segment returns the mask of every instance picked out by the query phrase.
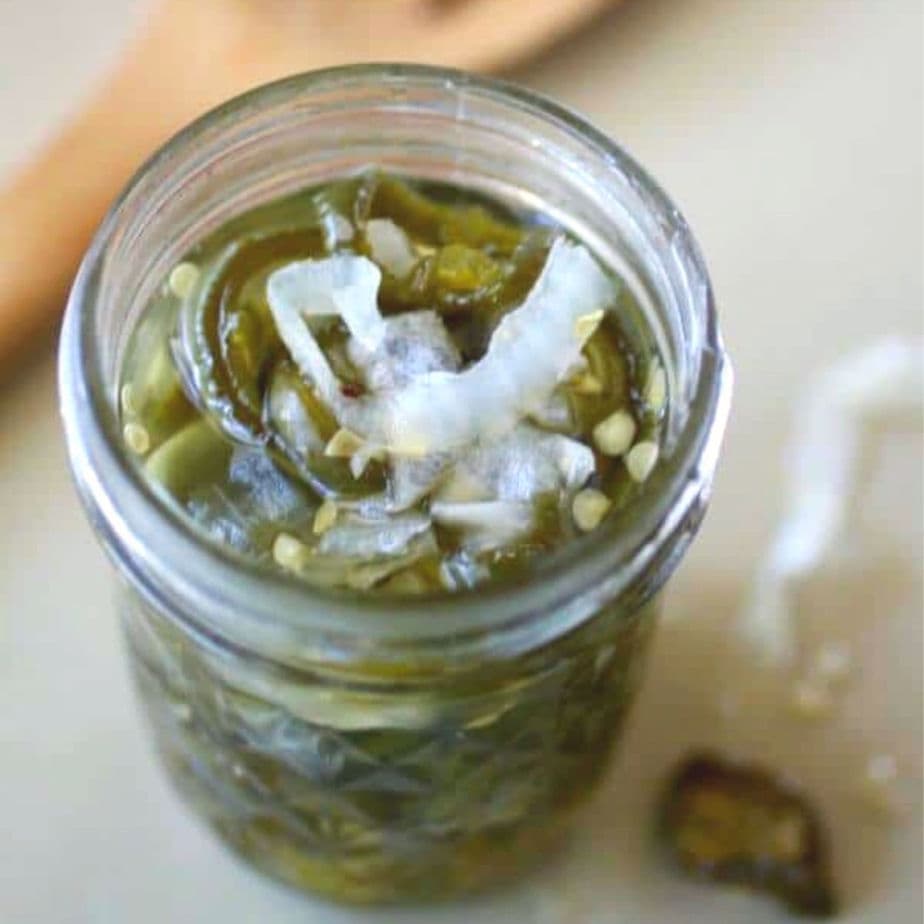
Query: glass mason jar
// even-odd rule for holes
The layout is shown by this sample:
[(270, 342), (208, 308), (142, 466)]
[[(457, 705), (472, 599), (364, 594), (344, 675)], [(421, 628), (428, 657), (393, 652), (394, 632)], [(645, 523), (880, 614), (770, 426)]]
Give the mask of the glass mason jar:
[[(557, 839), (601, 777), (639, 683), (662, 589), (703, 517), (729, 406), (731, 373), (720, 339), (707, 272), (685, 220), (649, 176), (610, 140), (570, 111), (509, 85), (439, 69), (373, 65), (303, 75), (255, 90), (211, 112), (178, 135), (142, 168), (108, 215), (86, 256), (70, 297), (60, 350), (61, 401), (71, 466), (90, 520), (121, 575), (120, 607), (131, 665), (158, 752), (175, 786), (227, 843), (257, 866), (290, 883), (348, 901), (373, 902), (440, 897), (486, 886), (527, 865)], [(157, 499), (122, 446), (117, 403), (120, 365), (130, 330), (169, 270), (197, 240), (245, 209), (296, 190), (369, 168), (461, 185), (513, 204), (544, 211), (569, 228), (626, 281), (647, 318), (666, 366), (669, 396), (660, 463), (632, 508), (544, 560), (527, 579), (452, 595), (399, 601), (325, 592), (262, 570), (209, 543)]]

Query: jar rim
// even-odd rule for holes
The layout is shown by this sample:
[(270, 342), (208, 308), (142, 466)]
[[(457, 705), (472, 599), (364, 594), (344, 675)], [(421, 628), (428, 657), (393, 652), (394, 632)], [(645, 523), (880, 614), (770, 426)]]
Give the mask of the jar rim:
[[(438, 67), (401, 64), (359, 64), (304, 73), (255, 88), (212, 109), (179, 132), (143, 164), (107, 213), (83, 261), (70, 295), (59, 347), (59, 390), (70, 463), (79, 492), (106, 549), (142, 596), (171, 613), (181, 612), (194, 631), (279, 661), (420, 659), (452, 662), (476, 650), (506, 657), (527, 650), (573, 629), (622, 587), (629, 587), (707, 496), (730, 404), (731, 369), (721, 341), (711, 284), (700, 251), (683, 216), (647, 172), (606, 135), (569, 108), (509, 82)], [(604, 521), (589, 541), (576, 540), (543, 558), (543, 566), (514, 581), (493, 583), (458, 593), (399, 598), (323, 590), (293, 576), (279, 575), (206, 539), (156, 497), (121, 445), (112, 399), (105, 386), (99, 338), (92, 314), (108, 249), (118, 230), (124, 207), (148, 175), (174, 160), (217, 124), (225, 124), (254, 109), (295, 100), (308, 93), (371, 84), (407, 84), (486, 98), (551, 122), (575, 135), (626, 174), (684, 242), (701, 284), (705, 307), (702, 359), (686, 422), (673, 449), (634, 504), (628, 521)]]

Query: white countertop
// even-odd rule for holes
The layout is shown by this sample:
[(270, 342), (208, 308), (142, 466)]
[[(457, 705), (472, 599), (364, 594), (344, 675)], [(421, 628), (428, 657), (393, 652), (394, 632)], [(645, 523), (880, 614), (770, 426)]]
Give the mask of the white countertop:
[[(808, 378), (839, 355), (889, 333), (922, 336), (922, 9), (919, 0), (631, 0), (593, 28), (514, 76), (578, 108), (611, 133), (654, 173), (687, 214), (710, 265), (738, 378), (734, 410), (710, 517), (672, 588), (650, 675), (623, 750), (594, 817), (581, 830), (569, 855), (521, 886), (476, 904), (436, 911), (365, 913), (332, 909), (269, 884), (228, 857), (177, 804), (154, 768), (136, 720), (111, 607), (109, 572), (69, 484), (55, 406), (53, 358), (49, 352), (0, 394), (0, 785), (4, 834), (0, 841), (0, 919), (13, 924), (191, 922), (521, 922), (563, 924), (781, 920), (773, 905), (688, 885), (663, 872), (649, 851), (644, 828), (659, 778), (687, 745), (733, 740), (741, 752), (783, 765), (806, 783), (829, 818), (848, 921), (888, 924), (918, 920), (922, 905), (920, 800), (900, 822), (880, 823), (864, 815), (850, 797), (865, 755), (885, 748), (913, 775), (921, 770), (921, 610), (916, 604), (885, 613), (886, 586), (861, 588), (838, 606), (864, 642), (859, 675), (836, 720), (810, 733), (780, 719), (777, 740), (759, 739), (751, 728), (719, 729), (712, 657), (780, 512), (785, 440)], [(0, 172), (26, 156), (104, 69), (142, 7), (140, 0), (0, 0)], [(889, 488), (921, 511), (919, 463)], [(909, 533), (914, 560), (920, 565), (920, 518)], [(855, 629), (872, 613), (879, 628)]]

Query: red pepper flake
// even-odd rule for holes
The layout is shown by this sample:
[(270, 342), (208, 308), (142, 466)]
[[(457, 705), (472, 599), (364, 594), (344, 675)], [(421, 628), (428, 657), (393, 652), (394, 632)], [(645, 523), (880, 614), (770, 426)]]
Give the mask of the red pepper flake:
[(358, 383), (352, 382), (341, 383), (341, 392), (345, 397), (352, 398), (359, 398), (364, 392), (363, 386)]

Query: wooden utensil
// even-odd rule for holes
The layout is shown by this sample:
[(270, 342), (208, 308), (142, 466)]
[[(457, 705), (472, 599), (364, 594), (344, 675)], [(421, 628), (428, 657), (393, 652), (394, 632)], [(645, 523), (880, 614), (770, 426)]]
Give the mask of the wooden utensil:
[(589, 18), (610, 0), (161, 0), (118, 67), (78, 116), (0, 193), (0, 369), (6, 369), (35, 335), (49, 328), (62, 311), (68, 287), (91, 236), (110, 202), (145, 156), (187, 122), (219, 102), (246, 89), (290, 73), (363, 60), (396, 60), (432, 63), (475, 70), (495, 69), (515, 63)]

